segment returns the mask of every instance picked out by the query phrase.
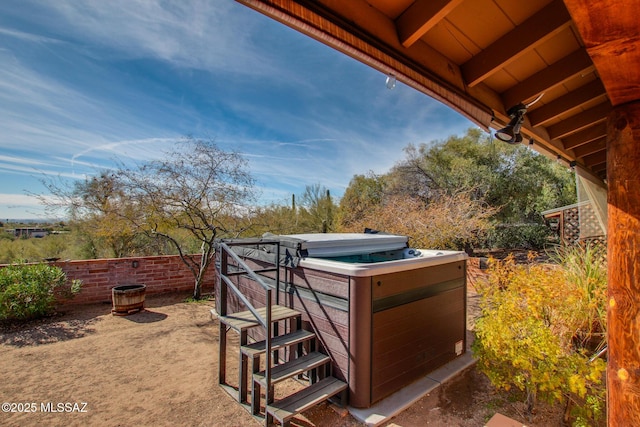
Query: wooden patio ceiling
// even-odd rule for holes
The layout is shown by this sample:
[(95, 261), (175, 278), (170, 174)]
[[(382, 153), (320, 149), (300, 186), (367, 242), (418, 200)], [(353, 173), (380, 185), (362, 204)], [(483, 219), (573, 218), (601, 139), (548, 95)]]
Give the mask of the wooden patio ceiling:
[(613, 106), (640, 99), (640, 33), (637, 15), (640, 0), (610, 0), (604, 1), (570, 0), (236, 0), (359, 60), (441, 101), (460, 112), (485, 129), (501, 129), (511, 120), (508, 109), (521, 103), (527, 104), (542, 95), (539, 101), (529, 107), (522, 125), (523, 144), (532, 143), (535, 149), (554, 158), (559, 157), (568, 164), (574, 161), (599, 182), (606, 183), (607, 159), (606, 150), (607, 118)]

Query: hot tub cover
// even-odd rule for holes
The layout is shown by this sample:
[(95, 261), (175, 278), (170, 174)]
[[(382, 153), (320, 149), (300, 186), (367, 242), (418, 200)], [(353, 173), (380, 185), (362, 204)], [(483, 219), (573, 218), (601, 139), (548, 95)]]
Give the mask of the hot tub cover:
[(408, 246), (408, 236), (379, 233), (318, 233), (283, 235), (277, 235), (265, 232), (261, 239), (222, 239), (223, 242), (234, 242), (242, 241), (255, 243), (255, 247), (232, 247), (233, 251), (239, 255), (267, 261), (272, 258), (273, 247), (267, 244), (260, 244), (265, 242), (279, 241), (282, 248), (280, 264), (289, 266), (296, 267), (301, 259), (308, 258), (324, 258), (365, 254), (403, 249)]
[(385, 234), (353, 233), (312, 233), (310, 234), (297, 234), (284, 236), (283, 237), (296, 239), (300, 241), (299, 246), (300, 252), (303, 257), (331, 257), (363, 254), (402, 249), (407, 247), (408, 237), (399, 235)]

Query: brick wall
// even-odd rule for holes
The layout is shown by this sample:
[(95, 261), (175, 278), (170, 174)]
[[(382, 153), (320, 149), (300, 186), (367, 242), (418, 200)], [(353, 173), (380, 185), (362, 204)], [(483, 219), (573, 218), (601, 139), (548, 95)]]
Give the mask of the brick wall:
[[(120, 258), (58, 262), (52, 263), (63, 269), (69, 280), (79, 279), (83, 281), (82, 291), (71, 300), (59, 300), (63, 304), (79, 304), (101, 302), (111, 302), (111, 290), (114, 286), (132, 284), (146, 284), (146, 295), (175, 292), (188, 292), (193, 290), (194, 280), (191, 273), (178, 256), (152, 256), (146, 257)], [(467, 264), (467, 285), (474, 290), (476, 282), (486, 277), (486, 271), (481, 267), (481, 258), (469, 258)], [(203, 293), (210, 293), (214, 291), (215, 275), (215, 269), (213, 264), (209, 269), (203, 285)], [(137, 267), (133, 266), (137, 261)]]
[[(190, 271), (181, 260), (179, 256), (152, 256), (145, 257), (68, 261), (52, 263), (63, 269), (69, 280), (78, 279), (83, 281), (82, 291), (70, 300), (61, 300), (60, 303), (67, 304), (79, 304), (111, 301), (111, 290), (114, 286), (132, 284), (146, 284), (146, 295), (174, 292), (185, 292), (192, 291), (194, 287), (194, 279)], [(215, 281), (215, 267), (211, 264), (203, 285), (203, 293), (212, 292)]]

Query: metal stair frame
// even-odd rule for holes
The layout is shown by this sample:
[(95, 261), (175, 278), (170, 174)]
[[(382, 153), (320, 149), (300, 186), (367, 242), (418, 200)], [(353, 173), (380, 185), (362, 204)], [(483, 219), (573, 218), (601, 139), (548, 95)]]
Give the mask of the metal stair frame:
[[(244, 239), (240, 242), (218, 242), (220, 262), (217, 266), (219, 279), (218, 310), (211, 310), (219, 318), (219, 385), (235, 400), (247, 409), (257, 420), (261, 418), (261, 389), (264, 389), (264, 425), (269, 427), (275, 417), (283, 427), (288, 426), (291, 417), (340, 393), (340, 404), (346, 402), (348, 385), (332, 376), (331, 356), (317, 352), (318, 338), (316, 333), (302, 330), (302, 315), (300, 311), (279, 305), (280, 289), (280, 241)], [(231, 247), (248, 245), (276, 245), (274, 267), (252, 270)], [(230, 329), (238, 332), (240, 338), (238, 360), (238, 390), (226, 383), (227, 334)], [(265, 306), (257, 309), (229, 277), (245, 275), (265, 291)], [(306, 375), (309, 386), (275, 403), (274, 374), (276, 383), (289, 378), (301, 379)], [(229, 289), (247, 310), (230, 314), (226, 311)], [(265, 340), (248, 344), (248, 330), (257, 327), (264, 331)], [(279, 336), (278, 324), (282, 321), (288, 321), (289, 332)], [(251, 402), (248, 401), (249, 359), (251, 359)], [(274, 281), (257, 273), (275, 272), (275, 286), (270, 282)], [(260, 372), (260, 356), (265, 353), (264, 371)], [(280, 365), (280, 350), (286, 350), (284, 354), (287, 361)], [(309, 342), (307, 351), (303, 351), (304, 342)], [(272, 293), (275, 289), (275, 305), (272, 301)], [(235, 263), (230, 266), (229, 257)], [(290, 323), (296, 319), (295, 327)]]
[[(265, 341), (261, 341), (240, 347), (241, 356), (251, 361), (252, 366), (251, 391), (251, 414), (258, 415), (260, 407), (260, 396), (259, 385), (257, 388), (254, 380), (255, 374), (259, 374), (260, 356), (266, 352), (266, 348)], [(310, 342), (309, 351), (315, 351), (315, 341), (317, 338), (315, 333), (301, 329), (299, 324), (295, 332), (275, 337), (272, 341), (272, 349), (275, 356), (278, 350), (288, 348), (290, 352), (292, 346), (296, 345), (296, 359), (302, 355), (302, 346), (304, 342)]]
[[(217, 247), (220, 252), (219, 283), (220, 289), (218, 314), (222, 317), (227, 316), (227, 292), (230, 288), (234, 294), (254, 316), (257, 324), (263, 328), (265, 335), (265, 345), (267, 349), (271, 349), (271, 342), (273, 338), (272, 317), (272, 290), (255, 271), (249, 268), (246, 264), (230, 247), (236, 245), (241, 245), (241, 243), (220, 242)], [(264, 289), (266, 295), (264, 318), (235, 285), (228, 276), (246, 274)], [(225, 390), (231, 394), (226, 381), (226, 344), (227, 325), (220, 321), (219, 348), (219, 383)], [(239, 376), (237, 401), (242, 404), (247, 400), (247, 387), (248, 365), (246, 357), (239, 357)], [(279, 277), (280, 241), (264, 241), (258, 242), (263, 245), (276, 245), (275, 269), (266, 269), (258, 272), (275, 271), (276, 275), (276, 306), (279, 301)], [(265, 351), (265, 395), (269, 402), (271, 391), (272, 393), (271, 380), (272, 351)], [(239, 329), (241, 347), (247, 345), (247, 328)], [(239, 271), (229, 272), (228, 256), (234, 260)]]

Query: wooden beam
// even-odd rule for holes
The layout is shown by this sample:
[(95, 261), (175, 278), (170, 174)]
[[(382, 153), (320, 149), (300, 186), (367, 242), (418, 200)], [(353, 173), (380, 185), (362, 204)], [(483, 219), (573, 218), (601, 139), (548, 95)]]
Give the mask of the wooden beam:
[(558, 33), (571, 24), (570, 16), (561, 0), (555, 0), (525, 21), (503, 36), (462, 65), (462, 71), (467, 85), (474, 86), (519, 57), (524, 52), (541, 44)]
[(576, 158), (580, 158), (598, 152), (606, 150), (606, 137), (602, 137), (598, 139), (587, 144), (582, 145), (574, 149), (574, 153)]
[(593, 71), (594, 67), (586, 51), (580, 49), (561, 59), (504, 92), (502, 97), (505, 105), (508, 108), (521, 102), (528, 101), (541, 93), (553, 88), (576, 76)]
[(606, 123), (601, 123), (570, 135), (562, 139), (563, 145), (566, 150), (574, 149), (579, 146), (590, 142), (600, 138), (606, 136), (607, 132), (606, 127)]
[(607, 168), (608, 186), (608, 303), (607, 336), (608, 340), (607, 387), (607, 417), (609, 426), (640, 426), (640, 175), (638, 169), (640, 162), (640, 100), (614, 108), (608, 122), (608, 144), (607, 151), (609, 159)]
[(593, 166), (606, 163), (607, 159), (606, 151), (602, 151), (597, 153), (586, 156), (583, 159), (585, 166), (589, 167), (593, 167)]
[(574, 110), (579, 108), (583, 105), (600, 97), (607, 96), (601, 81), (597, 79), (591, 82), (532, 111), (527, 114), (529, 118), (531, 125), (535, 127), (543, 125), (547, 122), (562, 114), (570, 113)]
[(582, 0), (564, 0), (579, 33), (607, 90), (612, 105), (619, 105), (640, 100), (640, 50), (637, 45), (640, 38), (640, 27), (638, 19), (638, 12), (640, 8), (640, 0), (610, 0), (604, 1)]
[(551, 139), (558, 139), (586, 128), (598, 123), (602, 123), (606, 121), (607, 117), (611, 110), (611, 106), (607, 101), (573, 116), (567, 118), (561, 122), (547, 128), (549, 135)]
[(408, 48), (417, 41), (464, 0), (417, 0), (396, 19), (396, 23), (399, 40), (404, 47)]

